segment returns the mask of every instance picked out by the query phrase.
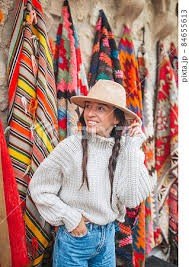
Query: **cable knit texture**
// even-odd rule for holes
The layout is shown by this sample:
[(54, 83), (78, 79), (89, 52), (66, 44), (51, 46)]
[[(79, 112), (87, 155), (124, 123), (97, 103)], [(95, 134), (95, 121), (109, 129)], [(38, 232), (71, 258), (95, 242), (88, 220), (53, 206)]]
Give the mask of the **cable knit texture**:
[(76, 134), (68, 137), (59, 143), (57, 146), (40, 165), (34, 175), (30, 183), (29, 188), (31, 196), (43, 218), (52, 225), (58, 226), (64, 224), (69, 232), (73, 230), (78, 226), (83, 214), (89, 221), (100, 225), (104, 225), (116, 219), (124, 223), (125, 207), (134, 208), (147, 198), (152, 190), (152, 182), (144, 163), (144, 154), (140, 148), (146, 137), (142, 134), (132, 137), (127, 134), (122, 136), (120, 142), (121, 146), (114, 177), (112, 204), (110, 202), (110, 198), (111, 190), (109, 178), (108, 165), (114, 143), (114, 137), (107, 138), (97, 135), (93, 136), (89, 134), (85, 135), (88, 140), (88, 161), (87, 168), (89, 184), (89, 192), (85, 183), (80, 190), (82, 182), (82, 158), (81, 133)]

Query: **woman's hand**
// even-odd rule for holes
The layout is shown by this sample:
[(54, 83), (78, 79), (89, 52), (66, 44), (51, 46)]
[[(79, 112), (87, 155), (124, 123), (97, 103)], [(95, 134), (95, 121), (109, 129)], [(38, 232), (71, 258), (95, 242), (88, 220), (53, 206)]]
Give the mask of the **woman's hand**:
[(86, 234), (87, 228), (85, 224), (85, 220), (86, 222), (87, 220), (83, 215), (82, 218), (79, 224), (71, 233), (72, 235), (80, 237), (78, 236), (82, 236)]
[(137, 120), (135, 120), (130, 124), (132, 125), (128, 126), (128, 132), (130, 136), (135, 136), (139, 134), (143, 134), (143, 132), (141, 128), (142, 124), (142, 122)]

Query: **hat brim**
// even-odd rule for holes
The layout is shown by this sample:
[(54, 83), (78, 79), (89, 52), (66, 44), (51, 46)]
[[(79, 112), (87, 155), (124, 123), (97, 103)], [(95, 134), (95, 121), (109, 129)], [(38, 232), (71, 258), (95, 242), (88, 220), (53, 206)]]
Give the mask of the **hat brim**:
[(121, 110), (125, 113), (125, 119), (128, 120), (137, 120), (142, 123), (140, 118), (133, 112), (126, 108), (124, 108), (114, 104), (107, 101), (107, 102), (103, 100), (103, 101), (96, 98), (84, 96), (74, 96), (70, 98), (71, 102), (71, 103), (75, 104), (83, 108), (85, 107), (85, 102), (88, 101), (92, 101), (94, 102), (107, 104), (115, 107)]

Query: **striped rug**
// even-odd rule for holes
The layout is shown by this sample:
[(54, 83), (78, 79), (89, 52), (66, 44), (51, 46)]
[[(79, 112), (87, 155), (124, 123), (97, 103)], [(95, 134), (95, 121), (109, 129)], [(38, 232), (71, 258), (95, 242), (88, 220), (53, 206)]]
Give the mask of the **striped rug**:
[[(44, 221), (39, 214), (27, 191), (29, 182), (37, 168), (44, 159), (53, 149), (57, 145), (59, 141), (57, 114), (57, 107), (56, 90), (51, 52), (48, 40), (42, 7), (39, 1), (35, 0), (27, 0), (25, 12), (25, 21), (23, 42), (18, 79), (12, 111), (11, 121), (10, 119), (9, 153), (11, 157), (20, 197), (22, 201), (22, 205), (24, 212), (24, 216), (26, 228), (26, 235), (28, 254), (34, 266), (41, 266), (45, 250), (51, 242), (52, 238), (51, 228), (49, 224)], [(49, 261), (47, 256), (47, 262)]]
[(63, 5), (61, 22), (58, 27), (54, 59), (54, 69), (56, 80), (57, 89), (58, 105), (58, 120), (60, 139), (62, 140), (68, 136), (73, 134), (78, 131), (78, 124), (80, 113), (80, 109), (74, 104), (70, 102), (70, 97), (77, 95), (87, 95), (88, 91), (88, 86), (85, 72), (83, 64), (82, 65), (81, 55), (77, 33), (73, 23), (71, 14), (69, 4), (67, 0), (65, 0)]
[(12, 33), (9, 51), (8, 64), (8, 76), (9, 96), (9, 108), (8, 125), (10, 121), (12, 116), (13, 103), (15, 95), (16, 88), (17, 86), (17, 82), (19, 71), (21, 57), (23, 42), (23, 34), (24, 30), (23, 29), (24, 9), (24, 4), (25, 0), (18, 0), (17, 3), (14, 16), (15, 16), (13, 27), (13, 31)]

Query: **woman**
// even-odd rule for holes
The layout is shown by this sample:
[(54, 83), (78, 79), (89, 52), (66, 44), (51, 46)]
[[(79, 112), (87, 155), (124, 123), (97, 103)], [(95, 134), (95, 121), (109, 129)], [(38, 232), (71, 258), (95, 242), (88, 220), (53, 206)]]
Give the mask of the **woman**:
[[(115, 248), (114, 239), (115, 235), (114, 220), (124, 221), (126, 207), (133, 208), (140, 204), (144, 200), (148, 197), (152, 189), (152, 184), (149, 177), (148, 172), (144, 164), (144, 154), (140, 148), (145, 139), (141, 129), (141, 121), (135, 114), (126, 108), (126, 97), (124, 88), (119, 84), (115, 82), (106, 80), (99, 80), (91, 89), (88, 96), (75, 96), (71, 98), (71, 102), (79, 106), (84, 108), (80, 121), (82, 125), (82, 131), (63, 140), (58, 145), (42, 163), (35, 173), (30, 183), (29, 188), (31, 196), (43, 218), (52, 225), (59, 226), (55, 242), (53, 254), (53, 266), (57, 267), (86, 266), (92, 266), (115, 267)], [(128, 128), (128, 132), (123, 135), (123, 131), (128, 120), (135, 120)]]

